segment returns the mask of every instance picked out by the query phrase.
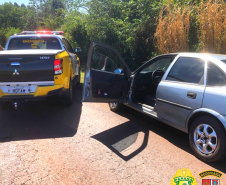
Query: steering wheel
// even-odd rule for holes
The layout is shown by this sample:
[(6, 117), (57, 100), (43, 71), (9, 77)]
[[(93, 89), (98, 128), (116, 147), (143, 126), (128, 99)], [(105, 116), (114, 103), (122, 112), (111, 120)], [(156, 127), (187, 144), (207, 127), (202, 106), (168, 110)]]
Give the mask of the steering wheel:
[(160, 82), (165, 72), (162, 70), (155, 70), (152, 74), (152, 82), (155, 86), (159, 86), (158, 85)]

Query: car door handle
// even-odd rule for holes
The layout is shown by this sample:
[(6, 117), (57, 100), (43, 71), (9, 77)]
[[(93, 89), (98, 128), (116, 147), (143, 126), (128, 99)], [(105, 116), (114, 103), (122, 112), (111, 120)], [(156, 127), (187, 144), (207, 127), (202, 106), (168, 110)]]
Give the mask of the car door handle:
[(196, 99), (197, 95), (196, 93), (192, 92), (188, 92), (187, 95), (187, 97), (192, 99)]

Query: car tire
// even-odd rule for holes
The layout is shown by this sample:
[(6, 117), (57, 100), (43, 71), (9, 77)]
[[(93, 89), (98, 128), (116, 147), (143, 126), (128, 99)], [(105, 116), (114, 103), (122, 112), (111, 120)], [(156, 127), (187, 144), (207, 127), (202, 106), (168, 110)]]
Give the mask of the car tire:
[(60, 98), (60, 104), (66, 106), (71, 106), (73, 103), (73, 90), (72, 81), (70, 81), (69, 85), (69, 89), (67, 90), (66, 95), (65, 97)]
[(123, 108), (123, 104), (121, 103), (109, 103), (110, 110), (114, 112), (120, 112)]
[(78, 78), (76, 85), (77, 86), (79, 86), (81, 81), (81, 77), (80, 66), (79, 68), (79, 74), (77, 78)]
[(189, 131), (189, 139), (190, 145), (197, 158), (205, 162), (212, 162), (219, 161), (224, 159), (226, 154), (226, 144), (225, 139), (226, 141), (225, 129), (221, 123), (213, 117), (209, 116), (200, 116), (194, 120)]

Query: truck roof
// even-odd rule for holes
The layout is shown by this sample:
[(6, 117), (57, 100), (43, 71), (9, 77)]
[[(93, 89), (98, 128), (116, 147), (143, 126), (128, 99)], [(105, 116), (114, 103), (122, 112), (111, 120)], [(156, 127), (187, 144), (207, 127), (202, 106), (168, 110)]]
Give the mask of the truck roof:
[(38, 37), (36, 36), (41, 37), (51, 37), (60, 38), (64, 38), (64, 36), (63, 35), (59, 35), (45, 34), (25, 34), (27, 35), (23, 34), (19, 34), (21, 35), (13, 35), (10, 37), (9, 38), (25, 37), (35, 37), (33, 36)]

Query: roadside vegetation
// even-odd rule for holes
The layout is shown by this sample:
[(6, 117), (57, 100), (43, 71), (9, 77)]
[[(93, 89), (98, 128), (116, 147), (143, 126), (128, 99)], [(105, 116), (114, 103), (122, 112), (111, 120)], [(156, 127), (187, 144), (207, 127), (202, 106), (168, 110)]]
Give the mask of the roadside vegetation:
[(30, 4), (26, 6), (24, 4), (20, 5), (16, 3), (5, 3), (0, 6), (0, 45), (4, 46), (8, 37), (13, 34), (25, 30), (63, 30), (66, 36), (70, 41), (74, 47), (81, 47), (83, 51), (79, 56), (84, 70), (85, 63), (90, 42), (94, 40), (106, 43), (115, 47), (122, 55), (129, 66), (133, 70), (152, 57), (161, 53), (188, 51), (200, 52), (201, 51), (226, 54), (226, 1), (220, 0), (159, 0), (96, 0), (30, 0)]
[(84, 83), (84, 78), (85, 72), (83, 71), (81, 71), (81, 72), (80, 76), (81, 74), (80, 83)]

